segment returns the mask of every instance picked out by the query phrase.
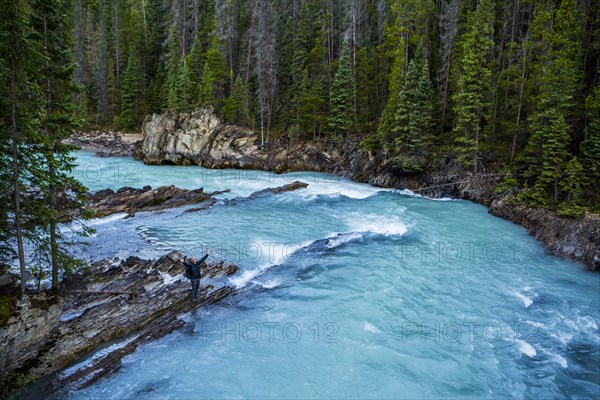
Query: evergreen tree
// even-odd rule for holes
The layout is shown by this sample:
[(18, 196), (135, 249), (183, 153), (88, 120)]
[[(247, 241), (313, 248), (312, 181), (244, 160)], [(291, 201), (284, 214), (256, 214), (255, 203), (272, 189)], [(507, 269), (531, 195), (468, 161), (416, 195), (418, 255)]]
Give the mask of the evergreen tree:
[(405, 42), (403, 37), (400, 37), (398, 42), (390, 71), (388, 77), (389, 96), (379, 121), (377, 131), (377, 136), (383, 145), (385, 150), (391, 149), (394, 145), (393, 120), (399, 105), (399, 94), (403, 84), (405, 76)]
[(462, 39), (462, 51), (463, 55), (460, 65), (460, 74), (457, 91), (454, 97), (455, 105), (453, 110), (456, 116), (455, 132), (460, 135), (457, 141), (457, 150), (460, 155), (460, 161), (466, 165), (472, 165), (476, 174), (480, 161), (480, 148), (482, 137), (483, 120), (488, 110), (491, 79), (491, 72), (489, 56), (494, 43), (492, 39), (494, 11), (492, 0), (481, 0), (475, 12), (469, 15), (467, 23), (467, 31)]
[(184, 58), (181, 62), (179, 70), (179, 74), (175, 83), (175, 100), (172, 105), (172, 109), (183, 111), (189, 111), (195, 105), (194, 94), (194, 89), (192, 73), (188, 67), (187, 60)]
[(564, 175), (560, 183), (561, 191), (566, 194), (566, 203), (558, 210), (562, 215), (578, 216), (582, 210), (580, 206), (581, 195), (585, 180), (583, 168), (577, 157), (573, 157), (566, 165)]
[(122, 111), (120, 117), (120, 126), (126, 129), (136, 129), (140, 120), (141, 115), (142, 75), (141, 66), (138, 55), (132, 51), (129, 56), (128, 61), (123, 80), (121, 105), (122, 103)]
[[(589, 193), (598, 195), (600, 192), (600, 86), (596, 86), (594, 93), (587, 98), (585, 103), (588, 115), (588, 125), (586, 131), (586, 136), (581, 145), (582, 163), (585, 171), (586, 183), (589, 188)], [(592, 201), (597, 200), (592, 197)]]
[(396, 135), (395, 152), (395, 160), (406, 171), (422, 171), (426, 166), (428, 145), (431, 141), (433, 90), (429, 75), (429, 69), (427, 61), (419, 53), (409, 64), (405, 83), (399, 95), (399, 105), (395, 115), (395, 125), (392, 130)]
[[(32, 13), (28, 3), (17, 0), (9, 0), (3, 4), (3, 15), (0, 19), (0, 58), (3, 69), (0, 75), (3, 79), (0, 89), (0, 143), (2, 143), (2, 153), (0, 159), (2, 163), (3, 177), (8, 180), (1, 183), (11, 189), (2, 192), (9, 198), (3, 198), (1, 202), (11, 205), (4, 217), (13, 217), (1, 225), (10, 230), (1, 236), (15, 239), (16, 243), (21, 277), (21, 291), (25, 293), (26, 283), (26, 261), (24, 249), (24, 240), (27, 233), (27, 221), (31, 213), (25, 206), (25, 197), (24, 190), (31, 176), (33, 166), (28, 160), (34, 158), (34, 152), (40, 141), (37, 116), (42, 108), (42, 94), (37, 79), (39, 77), (42, 59), (39, 45), (32, 36), (31, 21)], [(5, 253), (1, 255), (5, 257), (11, 255)]]
[(207, 52), (201, 78), (198, 99), (200, 104), (204, 106), (212, 106), (218, 114), (220, 112), (225, 93), (225, 86), (227, 82), (227, 67), (221, 52), (220, 39), (215, 35), (212, 40), (210, 47)]
[(346, 134), (352, 129), (354, 118), (354, 104), (353, 100), (355, 83), (351, 64), (349, 40), (346, 38), (343, 43), (342, 50), (337, 71), (333, 83), (331, 91), (330, 100), (331, 108), (329, 122), (329, 129), (334, 133), (339, 133)]
[(555, 16), (551, 43), (548, 53), (547, 63), (542, 70), (538, 103), (534, 112), (530, 119), (530, 128), (531, 135), (527, 146), (529, 166), (526, 176), (536, 181), (531, 194), (533, 202), (545, 205), (549, 193), (555, 201), (559, 199), (559, 183), (566, 160), (571, 158), (568, 146), (571, 140), (571, 128), (566, 121), (573, 109), (575, 96), (581, 75), (578, 68), (581, 44), (579, 40), (578, 26), (579, 22), (576, 0), (563, 0)]
[(232, 124), (245, 125), (249, 123), (249, 103), (247, 86), (239, 74), (236, 78), (232, 94), (226, 102), (224, 108), (225, 120)]
[(194, 98), (198, 100), (200, 84), (202, 77), (202, 72), (204, 67), (205, 61), (205, 54), (203, 53), (201, 41), (200, 36), (196, 35), (193, 45), (188, 55), (186, 56), (187, 60), (187, 66), (190, 72), (190, 79), (195, 89)]
[(166, 103), (163, 103), (163, 107), (167, 109), (176, 109), (178, 101), (177, 94), (177, 81), (180, 76), (180, 71), (181, 63), (179, 55), (180, 51), (176, 24), (174, 23), (170, 31), (168, 46), (168, 59), (166, 69), (166, 78), (164, 83), (163, 92), (165, 96)]
[[(40, 123), (40, 128), (43, 133), (41, 151), (38, 168), (34, 172), (36, 186), (41, 190), (43, 197), (37, 200), (36, 210), (38, 214), (39, 230), (32, 238), (40, 253), (47, 255), (51, 265), (52, 287), (58, 290), (60, 270), (67, 271), (80, 264), (64, 250), (65, 239), (61, 231), (57, 227), (60, 217), (66, 212), (75, 208), (84, 211), (84, 194), (88, 191), (71, 174), (75, 166), (74, 159), (70, 154), (74, 147), (62, 143), (78, 124), (73, 115), (74, 107), (71, 96), (77, 91), (71, 76), (76, 66), (69, 61), (67, 26), (64, 16), (67, 10), (68, 1), (64, 0), (34, 0), (33, 5), (37, 16), (33, 26), (41, 36), (44, 59), (43, 73), (44, 99), (44, 110)], [(84, 225), (84, 230), (78, 233), (84, 235), (90, 232)], [(71, 192), (68, 201), (64, 194), (67, 189)], [(69, 210), (65, 209), (65, 203), (68, 204)]]

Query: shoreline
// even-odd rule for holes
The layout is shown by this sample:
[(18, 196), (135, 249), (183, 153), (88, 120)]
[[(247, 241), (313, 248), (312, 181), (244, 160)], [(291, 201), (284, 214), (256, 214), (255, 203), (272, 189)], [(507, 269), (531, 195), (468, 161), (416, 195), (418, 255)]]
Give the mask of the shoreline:
[[(533, 208), (513, 202), (511, 193), (496, 195), (496, 185), (504, 175), (489, 173), (474, 175), (461, 169), (454, 160), (449, 160), (441, 171), (407, 174), (394, 168), (390, 160), (386, 160), (379, 154), (361, 151), (357, 141), (292, 141), (288, 139), (277, 139), (262, 146), (258, 144), (258, 136), (250, 130), (234, 126), (222, 125), (213, 114), (204, 109), (190, 113), (171, 113), (149, 116), (143, 124), (143, 139), (136, 142), (132, 138), (140, 138), (140, 134), (102, 133), (76, 133), (69, 141), (102, 157), (131, 155), (149, 165), (197, 165), (211, 169), (252, 169), (278, 173), (303, 171), (329, 173), (380, 188), (407, 189), (425, 197), (434, 198), (450, 197), (474, 202), (486, 206), (488, 213), (525, 227), (530, 235), (541, 241), (549, 254), (583, 263), (587, 270), (600, 272), (600, 215), (586, 213), (577, 218), (560, 217), (553, 211)], [(187, 129), (191, 120), (200, 128), (196, 130)], [(115, 145), (120, 137), (125, 137), (124, 144)], [(129, 146), (126, 154), (122, 151), (125, 146)]]

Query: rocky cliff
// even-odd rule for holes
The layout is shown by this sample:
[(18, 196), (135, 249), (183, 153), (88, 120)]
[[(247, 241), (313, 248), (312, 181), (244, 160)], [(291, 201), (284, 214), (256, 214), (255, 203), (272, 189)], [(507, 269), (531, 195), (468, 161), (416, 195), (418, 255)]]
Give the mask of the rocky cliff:
[[(14, 371), (38, 378), (61, 370), (100, 345), (116, 340), (119, 344), (99, 353), (87, 363), (75, 365), (52, 382), (54, 388), (68, 384), (78, 387), (84, 386), (118, 369), (122, 357), (134, 351), (139, 345), (163, 336), (184, 325), (185, 321), (180, 316), (201, 306), (219, 301), (233, 292), (232, 288), (222, 283), (216, 287), (202, 279), (200, 292), (197, 300), (190, 300), (188, 280), (183, 277), (183, 265), (177, 261), (181, 256), (179, 252), (173, 251), (156, 260), (147, 260), (131, 257), (124, 261), (107, 260), (96, 263), (90, 270), (67, 279), (63, 284), (64, 294), (51, 300), (44, 294), (22, 296), (6, 324), (0, 327), (0, 368), (1, 372)], [(216, 278), (233, 274), (238, 270), (237, 266), (220, 262), (209, 264), (203, 274), (204, 278)]]

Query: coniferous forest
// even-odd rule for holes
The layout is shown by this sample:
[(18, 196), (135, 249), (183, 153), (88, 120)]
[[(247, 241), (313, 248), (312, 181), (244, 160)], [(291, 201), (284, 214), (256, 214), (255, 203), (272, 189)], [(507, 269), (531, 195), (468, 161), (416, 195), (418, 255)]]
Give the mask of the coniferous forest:
[(73, 167), (71, 148), (60, 143), (75, 129), (99, 129), (138, 130), (146, 114), (168, 110), (185, 111), (209, 105), (227, 123), (250, 127), (259, 132), (264, 142), (284, 137), (294, 140), (360, 141), (362, 151), (377, 152), (407, 174), (439, 170), (452, 158), (473, 173), (503, 172), (506, 176), (498, 189), (520, 188), (518, 199), (535, 206), (552, 208), (567, 216), (598, 209), (600, 188), (600, 89), (597, 82), (600, 63), (600, 2), (591, 0), (36, 0), (11, 0), (3, 2), (0, 32), (1, 119), (0, 124), (0, 236), (3, 255), (17, 254), (23, 272), (23, 240), (34, 241), (53, 267), (54, 284), (61, 259), (60, 207), (80, 205), (84, 189), (68, 174)]
[(89, 127), (137, 130), (146, 114), (166, 110), (186, 111), (198, 106), (210, 106), (228, 123), (248, 126), (260, 132), (264, 141), (284, 136), (294, 139), (340, 140), (347, 138), (361, 140), (364, 151), (380, 151), (403, 171), (414, 172), (439, 169), (450, 155), (473, 172), (500, 171), (507, 173), (503, 187), (525, 186), (522, 199), (541, 206), (560, 207), (563, 213), (575, 215), (598, 199), (600, 176), (600, 92), (597, 87), (600, 52), (600, 3), (590, 0), (467, 0), (252, 0), (73, 0), (70, 12), (72, 60), (77, 64), (73, 76), (82, 89), (75, 98), (77, 113)]

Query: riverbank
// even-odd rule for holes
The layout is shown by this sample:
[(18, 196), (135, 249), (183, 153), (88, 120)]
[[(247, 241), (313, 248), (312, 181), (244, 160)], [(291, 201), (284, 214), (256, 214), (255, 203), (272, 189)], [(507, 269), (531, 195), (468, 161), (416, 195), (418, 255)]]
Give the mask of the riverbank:
[[(0, 328), (0, 341), (4, 344), (0, 353), (0, 369), (5, 373), (10, 372), (15, 376), (26, 376), (28, 381), (51, 375), (71, 366), (47, 383), (49, 391), (64, 387), (81, 388), (119, 369), (122, 358), (143, 344), (158, 339), (185, 325), (185, 315), (203, 306), (217, 302), (233, 293), (234, 289), (226, 284), (208, 283), (203, 279), (198, 299), (191, 302), (189, 292), (190, 283), (183, 276), (183, 264), (177, 261), (182, 255), (177, 251), (173, 251), (155, 260), (146, 260), (131, 256), (125, 260), (102, 260), (64, 280), (60, 294), (41, 292), (17, 296), (18, 291), (15, 284), (15, 304), (13, 312)], [(215, 279), (235, 274), (239, 268), (235, 265), (222, 262), (209, 263), (203, 278)], [(71, 365), (86, 354), (92, 356), (84, 363)], [(1, 387), (2, 396), (7, 395), (10, 387)], [(103, 350), (98, 349), (110, 343), (114, 344)]]
[[(502, 174), (473, 174), (460, 168), (454, 159), (449, 159), (439, 171), (414, 174), (404, 173), (393, 166), (392, 162), (376, 152), (362, 152), (358, 141), (292, 141), (287, 138), (272, 141), (261, 147), (258, 135), (249, 129), (222, 124), (210, 110), (197, 110), (190, 113), (173, 113), (155, 114), (147, 118), (142, 127), (142, 136), (134, 145), (134, 157), (147, 164), (196, 165), (214, 169), (234, 168), (247, 169), (257, 169), (281, 173), (291, 171), (313, 171), (330, 173), (383, 188), (409, 189), (420, 195), (436, 198), (447, 197), (470, 200), (487, 206), (490, 213), (523, 226), (534, 236), (545, 244), (548, 253), (582, 262), (589, 270), (600, 271), (600, 218), (596, 215), (587, 213), (578, 218), (566, 218), (549, 211), (530, 208), (511, 201), (510, 194), (497, 195), (496, 190), (497, 183), (502, 179)], [(80, 144), (84, 149), (97, 152), (101, 156), (122, 155), (122, 146), (106, 140), (106, 135), (93, 133), (77, 133), (71, 142)], [(115, 133), (114, 137), (126, 137)]]

